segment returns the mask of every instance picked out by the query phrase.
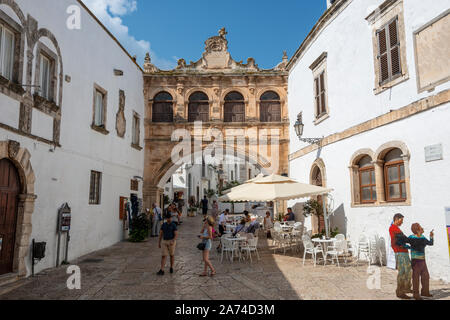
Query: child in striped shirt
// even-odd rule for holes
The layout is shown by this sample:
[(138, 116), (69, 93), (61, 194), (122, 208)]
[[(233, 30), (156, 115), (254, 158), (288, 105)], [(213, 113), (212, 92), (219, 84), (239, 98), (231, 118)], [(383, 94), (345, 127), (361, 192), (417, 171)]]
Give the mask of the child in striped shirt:
[[(411, 228), (413, 235), (409, 236), (407, 241), (410, 245), (411, 249), (411, 261), (413, 274), (412, 277), (414, 298), (417, 300), (422, 300), (421, 296), (432, 297), (429, 291), (429, 275), (426, 263), (425, 256), (425, 248), (427, 245), (432, 246), (434, 241), (433, 242), (434, 235), (433, 230), (430, 234), (430, 241), (423, 235), (424, 231), (422, 227), (418, 223), (414, 223)], [(419, 282), (421, 282), (422, 286), (421, 294), (419, 296)]]

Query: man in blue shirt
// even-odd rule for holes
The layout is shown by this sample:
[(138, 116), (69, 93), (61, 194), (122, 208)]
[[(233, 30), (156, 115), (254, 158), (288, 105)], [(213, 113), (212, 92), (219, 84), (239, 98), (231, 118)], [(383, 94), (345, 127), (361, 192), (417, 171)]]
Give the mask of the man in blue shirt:
[(170, 273), (174, 273), (173, 269), (175, 257), (176, 240), (178, 235), (177, 226), (172, 220), (172, 217), (169, 213), (166, 217), (166, 220), (161, 227), (161, 229), (159, 237), (158, 246), (162, 251), (161, 268), (157, 275), (164, 275), (164, 269), (167, 255), (170, 255)]

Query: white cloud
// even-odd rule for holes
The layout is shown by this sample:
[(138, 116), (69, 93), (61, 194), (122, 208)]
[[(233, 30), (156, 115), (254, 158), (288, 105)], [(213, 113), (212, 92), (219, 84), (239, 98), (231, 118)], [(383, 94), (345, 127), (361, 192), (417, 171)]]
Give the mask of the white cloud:
[(152, 57), (152, 62), (158, 67), (162, 69), (170, 69), (174, 68), (176, 64), (175, 61), (163, 59), (159, 58), (151, 49), (151, 45), (149, 41), (143, 40), (138, 40), (129, 33), (129, 29), (123, 22), (122, 17), (137, 11), (137, 0), (82, 0), (97, 17), (101, 21), (132, 55), (136, 55), (138, 59), (139, 64), (143, 65), (143, 60), (147, 52), (150, 52)]

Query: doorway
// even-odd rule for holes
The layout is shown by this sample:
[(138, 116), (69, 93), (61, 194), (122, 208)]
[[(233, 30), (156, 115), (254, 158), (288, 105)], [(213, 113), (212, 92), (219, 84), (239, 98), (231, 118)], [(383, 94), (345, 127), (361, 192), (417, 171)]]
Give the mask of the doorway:
[(0, 162), (0, 275), (1, 275), (13, 272), (13, 264), (15, 244), (16, 229), (18, 206), (18, 198), (20, 191), (20, 180), (18, 172), (12, 162), (6, 159), (2, 159)]
[[(318, 166), (314, 166), (314, 168), (312, 172), (311, 181), (312, 179), (311, 184), (317, 186), (324, 187), (322, 172), (322, 171)], [(320, 233), (324, 231), (325, 229), (325, 225), (324, 216), (322, 215), (318, 217), (316, 216), (313, 217), (313, 229), (316, 233)], [(315, 197), (315, 200), (322, 206), (323, 202), (323, 198), (320, 194), (319, 196)], [(317, 230), (315, 229), (318, 228)]]

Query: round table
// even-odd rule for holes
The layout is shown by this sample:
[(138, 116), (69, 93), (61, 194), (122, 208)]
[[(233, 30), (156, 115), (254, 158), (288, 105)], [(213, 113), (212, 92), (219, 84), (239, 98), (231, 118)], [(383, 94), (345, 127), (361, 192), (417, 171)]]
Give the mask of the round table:
[[(323, 258), (320, 260), (324, 260), (324, 264), (326, 264), (326, 262), (325, 255), (327, 251), (328, 245), (332, 244), (337, 240), (333, 238), (331, 239), (314, 238), (313, 240), (312, 238), (312, 242), (317, 243), (318, 243), (321, 245), (323, 253), (322, 252)], [(331, 259), (328, 260), (332, 261)]]

